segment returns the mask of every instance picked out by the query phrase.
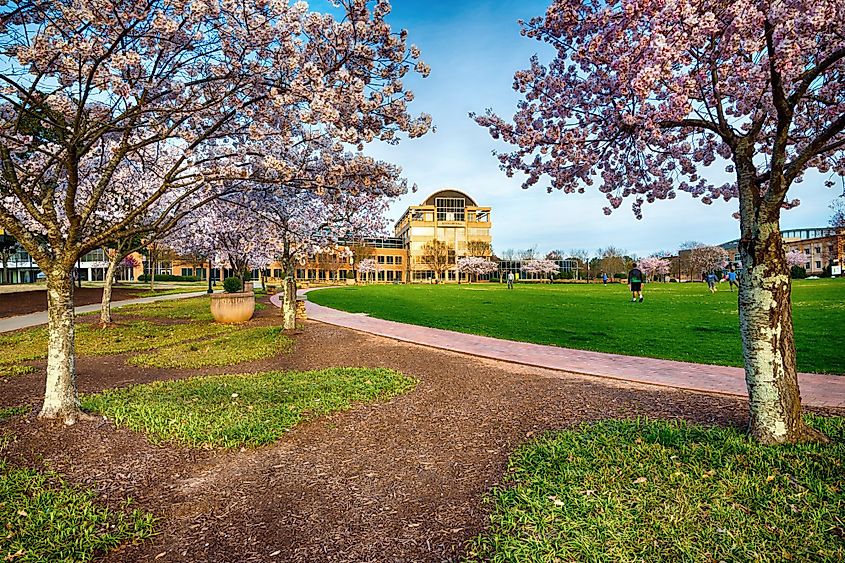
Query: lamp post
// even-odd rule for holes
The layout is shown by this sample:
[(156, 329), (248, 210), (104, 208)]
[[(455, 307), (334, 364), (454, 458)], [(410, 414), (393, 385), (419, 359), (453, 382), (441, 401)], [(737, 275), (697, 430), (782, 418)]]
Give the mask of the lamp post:
[(208, 282), (207, 294), (211, 294), (213, 293), (212, 282), (212, 267), (211, 258), (209, 255), (208, 260), (208, 276), (207, 274)]

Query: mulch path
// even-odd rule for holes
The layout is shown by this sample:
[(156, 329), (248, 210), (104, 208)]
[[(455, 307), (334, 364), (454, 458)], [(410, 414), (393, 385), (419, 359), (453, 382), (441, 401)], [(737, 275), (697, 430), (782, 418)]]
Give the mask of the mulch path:
[[(110, 505), (130, 495), (136, 506), (160, 516), (160, 534), (149, 542), (110, 553), (105, 561), (274, 561), (389, 562), (455, 560), (466, 541), (484, 528), (487, 516), (483, 495), (501, 479), (510, 452), (539, 432), (602, 419), (643, 416), (685, 419), (705, 424), (742, 425), (746, 423), (746, 402), (735, 398), (615, 382), (498, 362), (408, 344), (309, 321), (295, 340), (295, 353), (236, 367), (238, 372), (272, 369), (312, 369), (335, 366), (377, 366), (397, 369), (420, 380), (416, 390), (384, 403), (361, 406), (300, 425), (274, 445), (248, 450), (202, 450), (151, 444), (141, 435), (102, 421), (85, 421), (69, 428), (18, 416), (2, 429), (17, 436), (4, 454), (20, 463), (49, 465), (76, 482), (95, 488)], [(83, 359), (79, 365), (79, 386), (84, 392), (131, 383), (233, 370), (146, 370), (124, 366), (121, 357)], [(40, 374), (0, 381), (0, 401), (5, 405), (37, 402), (43, 383)], [(264, 310), (255, 323), (277, 322), (276, 310)]]
[[(47, 310), (47, 292), (43, 290), (26, 291), (0, 294), (0, 318), (28, 314)], [(98, 303), (102, 302), (102, 288), (94, 288), (85, 287), (81, 288), (74, 288), (74, 304), (78, 306)], [(143, 290), (123, 288), (115, 286), (112, 291), (112, 301), (118, 301), (136, 298)]]

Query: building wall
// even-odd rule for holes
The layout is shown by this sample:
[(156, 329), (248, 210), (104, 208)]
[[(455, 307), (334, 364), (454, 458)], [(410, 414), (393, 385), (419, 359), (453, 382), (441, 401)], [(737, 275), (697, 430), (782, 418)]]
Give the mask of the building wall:
[[(453, 282), (458, 281), (456, 266), (457, 259), (472, 255), (469, 248), (470, 242), (482, 242), (492, 249), (491, 225), (491, 207), (478, 206), (470, 196), (457, 190), (445, 189), (434, 193), (420, 205), (409, 207), (396, 224), (394, 230), (395, 236), (403, 241), (409, 258), (406, 273), (406, 279), (411, 282), (430, 282), (436, 274), (423, 258), (425, 246), (435, 240), (445, 243), (452, 254), (442, 281)], [(486, 258), (492, 254), (488, 250)]]

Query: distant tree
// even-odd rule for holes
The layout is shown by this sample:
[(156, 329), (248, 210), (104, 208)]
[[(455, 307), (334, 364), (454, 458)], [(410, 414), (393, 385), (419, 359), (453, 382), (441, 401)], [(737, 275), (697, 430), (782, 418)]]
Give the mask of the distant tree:
[(793, 250), (786, 253), (786, 259), (787, 263), (790, 267), (794, 266), (798, 266), (803, 267), (806, 263), (808, 259), (807, 255), (803, 252), (797, 250)]
[(442, 275), (455, 261), (455, 251), (444, 242), (436, 239), (430, 242), (425, 244), (420, 255), (420, 260), (433, 271), (437, 280), (441, 279)]
[(637, 262), (639, 268), (647, 278), (653, 280), (659, 277), (661, 278), (670, 272), (670, 263), (668, 260), (653, 256), (651, 257), (643, 258)]
[(727, 251), (721, 247), (717, 246), (701, 246), (691, 250), (689, 261), (691, 270), (696, 276), (702, 273), (724, 268), (728, 255)]
[(493, 261), (480, 257), (471, 256), (459, 258), (456, 263), (458, 272), (467, 275), (467, 280), (472, 281), (473, 277), (477, 282), (478, 276), (492, 273), (497, 271), (497, 265)]
[(356, 268), (361, 278), (366, 282), (368, 281), (370, 272), (374, 274), (377, 271), (376, 260), (372, 258), (366, 258), (357, 263), (357, 268)]
[(545, 259), (548, 260), (559, 260), (563, 259), (564, 254), (559, 250), (551, 250), (545, 255)]
[(845, 195), (838, 198), (831, 203), (830, 208), (833, 213), (830, 219), (830, 226), (838, 228), (845, 228)]
[(488, 257), (492, 255), (492, 247), (490, 243), (486, 241), (472, 240), (467, 242), (467, 255), (475, 257)]
[(499, 256), (501, 260), (508, 261), (512, 261), (516, 259), (517, 254), (515, 250), (511, 248), (501, 251), (500, 256)]
[(541, 276), (548, 279), (551, 279), (552, 275), (559, 272), (559, 267), (554, 261), (543, 259), (525, 260), (521, 266), (521, 270), (527, 274), (531, 274)]
[(523, 261), (530, 260), (534, 260), (537, 255), (537, 246), (536, 245), (517, 252), (518, 259)]
[(600, 260), (600, 269), (610, 276), (616, 273), (626, 272), (628, 263), (623, 250), (613, 246), (599, 249), (598, 252)]

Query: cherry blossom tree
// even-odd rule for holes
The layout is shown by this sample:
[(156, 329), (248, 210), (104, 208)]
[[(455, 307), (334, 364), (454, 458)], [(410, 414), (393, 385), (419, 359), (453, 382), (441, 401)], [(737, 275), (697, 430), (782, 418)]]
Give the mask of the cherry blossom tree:
[[(310, 124), (332, 138), (354, 146), (376, 139), (396, 142), (403, 131), (413, 138), (429, 130), (429, 116), (412, 117), (406, 108), (413, 95), (401, 81), (408, 72), (429, 73), (415, 46), (408, 46), (406, 31), (395, 33), (386, 20), (391, 5), (385, 0), (337, 0), (337, 15), (310, 13), (306, 3), (212, 0), (189, 3), (178, 0), (127, 2), (122, 0), (43, 2), (13, 0), (0, 4), (0, 46), (4, 54), (0, 82), (0, 225), (22, 244), (47, 275), (49, 314), (49, 349), (45, 400), (39, 416), (73, 422), (80, 416), (76, 391), (71, 272), (77, 257), (132, 229), (131, 224), (166, 194), (178, 194), (174, 201), (229, 178), (252, 178), (279, 163), (254, 149), (269, 134), (295, 145), (301, 122)], [(159, 171), (159, 180), (138, 185), (128, 181), (126, 162), (139, 163), (161, 150), (171, 150), (176, 157)], [(272, 182), (297, 172), (279, 165)]]
[(705, 245), (694, 248), (690, 250), (689, 264), (690, 270), (696, 274), (701, 274), (725, 267), (728, 254), (722, 247)]
[(791, 267), (797, 266), (803, 268), (807, 262), (808, 258), (806, 254), (798, 250), (793, 250), (785, 254), (786, 263)]
[[(549, 191), (582, 192), (594, 184), (608, 198), (607, 214), (631, 197), (634, 214), (641, 216), (643, 203), (675, 198), (682, 191), (709, 203), (718, 198), (739, 200), (741, 273), (739, 303), (746, 378), (750, 401), (750, 434), (765, 443), (824, 439), (803, 422), (797, 377), (790, 302), (790, 283), (779, 223), (781, 210), (799, 203), (787, 197), (790, 187), (812, 169), (826, 175), (845, 175), (845, 36), (842, 32), (845, 4), (840, 0), (553, 0), (545, 15), (523, 23), (523, 34), (548, 44), (557, 54), (547, 67), (535, 55), (528, 68), (515, 74), (514, 88), (524, 97), (511, 123), (490, 112), (474, 118), (492, 134), (517, 148), (498, 157), (506, 174), (526, 173), (525, 188), (550, 177)], [(722, 166), (734, 179), (720, 185), (706, 168)]]
[(554, 261), (545, 259), (534, 259), (524, 262), (521, 266), (521, 270), (527, 274), (541, 276), (541, 277), (551, 279), (551, 276), (559, 272), (559, 267)]
[(480, 275), (490, 274), (497, 271), (497, 265), (492, 261), (482, 257), (470, 256), (457, 259), (457, 268), (459, 273), (466, 275), (471, 282), (471, 276), (474, 276), (476, 281)]
[(360, 276), (362, 276), (365, 282), (368, 280), (370, 272), (375, 275), (377, 269), (376, 260), (372, 258), (367, 258), (360, 261), (357, 266), (357, 270)]
[(652, 256), (641, 259), (638, 263), (638, 266), (647, 278), (654, 280), (657, 276), (664, 276), (668, 274), (670, 270), (670, 262), (667, 260)]

